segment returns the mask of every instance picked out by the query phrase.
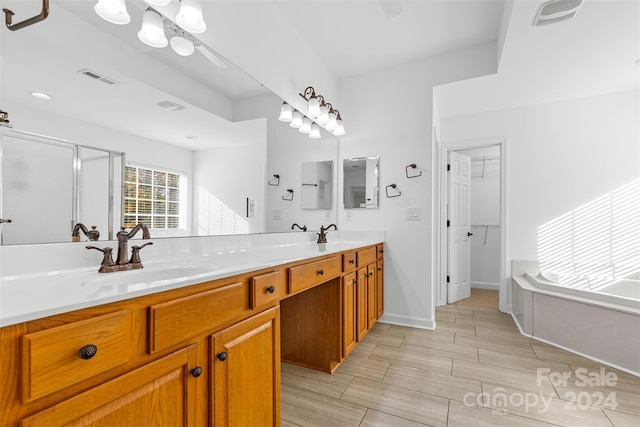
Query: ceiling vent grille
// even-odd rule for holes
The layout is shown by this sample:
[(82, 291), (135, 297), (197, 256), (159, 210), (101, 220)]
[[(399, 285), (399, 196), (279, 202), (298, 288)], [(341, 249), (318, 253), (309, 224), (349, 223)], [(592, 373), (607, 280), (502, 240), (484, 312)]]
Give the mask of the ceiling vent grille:
[(80, 73), (84, 75), (93, 79), (109, 85), (116, 85), (119, 83), (118, 82), (94, 71), (87, 69), (83, 69), (78, 71)]
[(582, 4), (582, 0), (552, 0), (542, 4), (538, 10), (533, 21), (533, 26), (543, 26), (571, 19), (578, 11)]
[(177, 111), (184, 110), (186, 107), (183, 106), (170, 101), (163, 101), (156, 104), (157, 105), (161, 108), (162, 108), (168, 111)]

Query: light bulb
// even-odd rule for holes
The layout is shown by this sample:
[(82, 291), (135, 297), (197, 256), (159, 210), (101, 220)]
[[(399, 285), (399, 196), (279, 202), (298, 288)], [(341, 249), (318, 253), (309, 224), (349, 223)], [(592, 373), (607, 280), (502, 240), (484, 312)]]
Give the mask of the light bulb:
[(311, 119), (307, 117), (303, 117), (302, 121), (302, 125), (299, 129), (300, 132), (306, 134), (311, 133), (312, 121)]
[(281, 111), (278, 120), (286, 122), (290, 122), (292, 119), (293, 111), (291, 106), (285, 102), (284, 102), (281, 107)]
[(320, 112), (317, 118), (317, 122), (322, 125), (326, 124), (329, 120), (329, 118), (328, 114), (329, 110), (327, 106), (323, 105), (319, 107)]
[(320, 128), (318, 124), (314, 123), (311, 126), (311, 130), (308, 136), (313, 139), (319, 139), (321, 136), (320, 132)]
[(193, 54), (195, 50), (195, 47), (192, 42), (185, 38), (181, 36), (175, 36), (171, 38), (169, 43), (173, 51), (182, 56), (189, 56)]
[(167, 47), (168, 41), (164, 32), (164, 26), (162, 16), (155, 10), (149, 7), (144, 13), (142, 25), (141, 29), (138, 33), (138, 38), (144, 43), (152, 47), (159, 48)]
[(130, 17), (126, 9), (125, 0), (99, 0), (97, 4), (94, 7), (95, 12), (103, 19), (113, 24), (124, 25), (130, 23)]
[(320, 103), (317, 96), (313, 96), (309, 99), (308, 104), (308, 116), (314, 118), (320, 115)]
[(290, 127), (297, 129), (301, 127), (302, 125), (302, 113), (296, 110), (293, 113), (292, 120), (290, 124)]
[(176, 23), (185, 30), (193, 34), (199, 34), (206, 31), (206, 23), (204, 22), (201, 4), (195, 0), (181, 0), (179, 13), (176, 16)]

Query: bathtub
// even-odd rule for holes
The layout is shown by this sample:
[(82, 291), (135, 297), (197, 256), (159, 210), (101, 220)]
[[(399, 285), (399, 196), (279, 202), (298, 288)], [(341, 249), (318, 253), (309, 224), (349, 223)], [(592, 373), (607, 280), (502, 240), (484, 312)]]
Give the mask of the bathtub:
[[(635, 279), (612, 281), (574, 279), (548, 273), (539, 273), (537, 262), (527, 261), (513, 261), (511, 286), (512, 316), (523, 334), (635, 375), (640, 377), (640, 281)], [(573, 287), (565, 286), (572, 283)]]
[(640, 280), (629, 279), (615, 280), (601, 280), (597, 281), (586, 278), (579, 278), (561, 275), (548, 272), (539, 272), (537, 274), (526, 272), (524, 276), (538, 288), (590, 298), (599, 301), (608, 302), (636, 308), (640, 308)]

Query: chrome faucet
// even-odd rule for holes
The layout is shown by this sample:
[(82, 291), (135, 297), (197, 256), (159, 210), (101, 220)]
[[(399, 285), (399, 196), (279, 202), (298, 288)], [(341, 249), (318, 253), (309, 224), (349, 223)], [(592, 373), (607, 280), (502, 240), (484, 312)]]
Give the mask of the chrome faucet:
[(337, 226), (335, 224), (331, 224), (327, 227), (321, 226), (320, 231), (320, 233), (315, 233), (318, 234), (318, 239), (317, 243), (319, 244), (323, 243), (327, 243), (326, 236), (326, 231), (328, 231), (332, 226), (334, 230), (337, 230)]
[(139, 222), (128, 234), (124, 225), (117, 234), (118, 246), (118, 251), (116, 265), (118, 270), (128, 270), (132, 268), (128, 258), (128, 250), (127, 243), (129, 239), (133, 238), (138, 231), (142, 230), (143, 235), (142, 236), (143, 239), (150, 239), (150, 234), (146, 225)]
[(294, 227), (296, 227), (301, 230), (305, 232), (307, 231), (307, 229), (306, 225), (304, 225), (301, 227), (296, 223), (294, 223), (291, 228), (293, 231)]

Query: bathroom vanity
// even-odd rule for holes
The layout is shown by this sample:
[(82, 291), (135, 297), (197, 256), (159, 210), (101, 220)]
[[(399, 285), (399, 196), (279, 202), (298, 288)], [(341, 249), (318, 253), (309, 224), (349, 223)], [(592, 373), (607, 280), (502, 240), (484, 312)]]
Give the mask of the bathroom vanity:
[[(313, 242), (283, 247), (284, 252), (297, 255), (279, 255), (277, 249), (267, 249), (272, 260), (257, 262), (254, 267), (240, 262), (242, 251), (226, 255), (239, 267), (207, 274), (191, 260), (182, 277), (164, 281), (172, 284), (170, 289), (156, 277), (157, 289), (144, 289), (141, 295), (15, 323), (18, 317), (0, 329), (1, 360), (0, 411), (3, 426), (106, 425), (190, 425), (241, 426), (280, 425), (280, 361), (328, 372), (334, 371), (383, 313), (383, 246), (381, 241), (335, 243), (323, 248)], [(127, 273), (102, 274), (98, 277), (104, 290), (109, 280), (117, 280), (116, 289), (145, 288), (140, 283), (124, 283), (116, 277)], [(79, 280), (78, 286), (100, 286), (77, 273), (70, 281)], [(314, 249), (314, 255), (301, 255), (303, 246)], [(152, 264), (146, 280), (156, 274)]]

